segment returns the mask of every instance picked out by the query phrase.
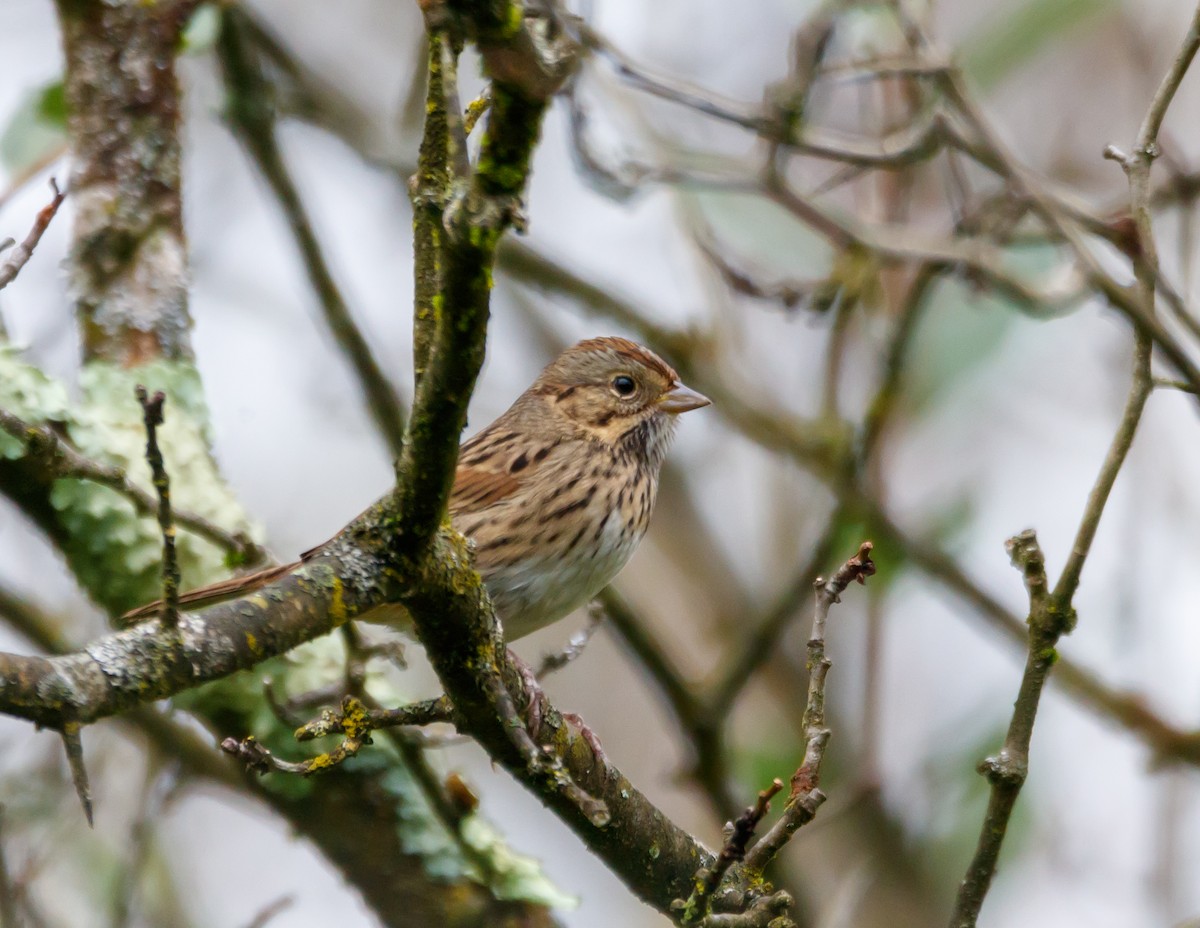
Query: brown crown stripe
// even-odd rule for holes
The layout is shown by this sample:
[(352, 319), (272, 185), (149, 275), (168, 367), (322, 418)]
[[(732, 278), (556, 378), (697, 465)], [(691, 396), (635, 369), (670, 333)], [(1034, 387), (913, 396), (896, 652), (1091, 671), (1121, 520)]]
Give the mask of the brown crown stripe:
[(678, 379), (676, 372), (660, 358), (648, 349), (627, 339), (615, 336), (584, 340), (574, 347), (576, 351), (612, 351), (633, 361), (656, 370), (671, 383)]

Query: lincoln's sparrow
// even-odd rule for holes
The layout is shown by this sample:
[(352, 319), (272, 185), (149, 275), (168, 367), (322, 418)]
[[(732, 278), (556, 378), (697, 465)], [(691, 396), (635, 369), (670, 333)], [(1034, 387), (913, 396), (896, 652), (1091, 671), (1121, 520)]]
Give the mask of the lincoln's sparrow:
[[(681, 384), (675, 371), (649, 350), (623, 338), (609, 337), (586, 340), (564, 351), (502, 415), (461, 447), (449, 509), (453, 527), (474, 541), (478, 568), (509, 640), (525, 635), (560, 619), (595, 596), (624, 566), (646, 531), (656, 494), (660, 468), (673, 434), (676, 414), (708, 405), (710, 400)], [(184, 593), (180, 604), (195, 607), (246, 593), (295, 570), (304, 560)], [(397, 608), (382, 607), (359, 618), (393, 623), (401, 618)], [(153, 603), (128, 613), (128, 619), (154, 615), (160, 604)]]

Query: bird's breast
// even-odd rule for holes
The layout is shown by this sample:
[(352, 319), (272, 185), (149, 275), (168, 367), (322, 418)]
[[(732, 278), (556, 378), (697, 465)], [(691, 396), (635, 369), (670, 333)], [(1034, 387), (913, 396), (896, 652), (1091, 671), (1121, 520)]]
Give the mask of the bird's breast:
[(590, 464), (580, 473), (559, 472), (538, 492), (530, 492), (489, 510), (483, 520), (461, 520), (476, 523), (457, 526), (475, 540), (477, 565), (510, 639), (526, 635), (559, 619), (590, 601), (624, 567), (644, 535), (654, 502), (657, 482), (649, 470), (623, 458)]

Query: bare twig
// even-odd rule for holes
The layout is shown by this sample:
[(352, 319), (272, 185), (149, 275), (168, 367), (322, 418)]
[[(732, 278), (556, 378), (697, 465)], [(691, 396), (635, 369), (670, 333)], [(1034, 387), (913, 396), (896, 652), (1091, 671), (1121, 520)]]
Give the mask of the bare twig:
[[(1135, 265), (1141, 302), (1152, 315), (1158, 264), (1150, 206), (1150, 170), (1158, 152), (1158, 133), (1167, 110), (1200, 45), (1200, 10), (1198, 6), (1181, 48), (1158, 88), (1140, 128), (1133, 150), (1121, 163), (1128, 177), (1131, 213), (1136, 228), (1138, 260)], [(1133, 441), (1140, 418), (1154, 385), (1151, 369), (1151, 335), (1140, 327), (1135, 334), (1134, 375), (1122, 420), (1091, 493), (1069, 557), (1055, 589), (1055, 596), (1063, 606), (1069, 604), (1076, 589), (1109, 494)], [(1193, 391), (1200, 390), (1200, 385), (1188, 379)]]
[(573, 25), (576, 31), (576, 38), (582, 46), (607, 59), (619, 75), (633, 87), (660, 98), (696, 111), (715, 119), (737, 125), (755, 132), (768, 133), (773, 128), (769, 120), (759, 112), (748, 111), (732, 101), (717, 101), (711, 92), (699, 90), (652, 77), (633, 63), (631, 59), (615, 47), (612, 42), (582, 21), (576, 21)]
[(535, 672), (536, 677), (540, 679), (562, 669), (579, 657), (603, 622), (606, 616), (604, 605), (599, 601), (595, 601), (589, 605), (587, 624), (570, 638), (566, 645), (555, 652), (545, 654)]
[(722, 881), (732, 865), (745, 859), (746, 849), (757, 827), (769, 809), (770, 800), (783, 789), (783, 782), (776, 778), (768, 788), (759, 792), (755, 805), (746, 807), (740, 816), (727, 826), (728, 834), (721, 850), (712, 866), (701, 869), (697, 876), (695, 889), (688, 900), (679, 902), (679, 922), (683, 925), (692, 925), (704, 920), (709, 913), (711, 896)]
[[(140, 515), (153, 515), (158, 512), (159, 500), (131, 481), (121, 468), (102, 464), (85, 457), (50, 426), (32, 424), (4, 409), (0, 409), (0, 429), (22, 442), (26, 453), (36, 459), (49, 477), (67, 477), (85, 480), (108, 487), (119, 493), (131, 502)], [(176, 510), (174, 514), (175, 522), (226, 551), (240, 564), (251, 566), (269, 561), (269, 554), (244, 533), (230, 533), (203, 517), (194, 513)]]
[[(992, 785), (991, 796), (976, 851), (960, 887), (950, 928), (974, 928), (990, 884), (1011, 813), (1027, 773), (1029, 744), (1042, 689), (1056, 658), (1055, 647), (1060, 636), (1073, 627), (1075, 616), (1072, 601), (1110, 492), (1123, 465), (1154, 383), (1151, 372), (1152, 332), (1143, 324), (1135, 329), (1134, 374), (1123, 416), (1089, 497), (1070, 555), (1052, 594), (1049, 590), (1042, 553), (1032, 530), (1009, 541), (1013, 563), (1023, 570), (1030, 596), (1028, 660), (1004, 745), (999, 755), (986, 759), (980, 769)], [(1131, 211), (1137, 234), (1135, 270), (1138, 282), (1138, 299), (1143, 313), (1152, 320), (1158, 266), (1150, 208), (1150, 168), (1158, 152), (1157, 136), (1167, 110), (1200, 45), (1200, 10), (1198, 6), (1183, 44), (1157, 90), (1141, 126), (1132, 152), (1127, 156), (1111, 147), (1105, 155), (1119, 160), (1129, 177)], [(1043, 207), (1043, 212), (1052, 222), (1055, 218)]]
[(278, 915), (292, 907), (296, 901), (294, 896), (287, 894), (269, 903), (260, 910), (247, 925), (246, 928), (264, 928)]
[(950, 922), (951, 928), (973, 928), (989, 888), (1012, 811), (1028, 771), (1030, 741), (1043, 687), (1057, 658), (1055, 647), (1060, 636), (1071, 629), (1074, 615), (1062, 610), (1049, 590), (1043, 555), (1034, 532), (1028, 530), (1009, 540), (1007, 547), (1013, 563), (1023, 574), (1030, 600), (1028, 650), (1026, 665), (1003, 746), (999, 753), (984, 760), (978, 767), (991, 786), (991, 794), (975, 853), (960, 886)]
[(1155, 388), (1170, 389), (1188, 393), (1197, 394), (1198, 391), (1189, 384), (1183, 381), (1166, 378), (1154, 377), (1152, 383)]
[(840, 595), (853, 582), (863, 583), (876, 572), (871, 558), (872, 542), (861, 543), (858, 553), (843, 564), (829, 580), (818, 579), (812, 631), (808, 644), (809, 685), (804, 723), (806, 734), (805, 754), (801, 765), (792, 776), (789, 798), (783, 815), (746, 855), (745, 870), (753, 877), (761, 874), (766, 866), (782, 849), (799, 828), (811, 821), (826, 797), (819, 788), (821, 767), (830, 732), (825, 722), (825, 679), (831, 663), (825, 656), (825, 628), (830, 608), (840, 600)]
[(137, 384), (135, 394), (143, 410), (143, 419), (147, 436), (146, 459), (151, 469), (153, 485), (158, 497), (157, 516), (163, 543), (162, 566), (162, 603), (160, 617), (165, 627), (173, 627), (178, 623), (180, 574), (176, 553), (175, 538), (176, 532), (171, 511), (169, 479), (157, 438), (157, 429), (163, 422), (163, 406), (165, 402), (165, 394), (158, 390), (151, 398), (143, 385)]
[[(0, 290), (13, 281), (32, 256), (33, 252), (66, 196), (66, 192), (60, 190), (55, 179), (51, 177), (50, 184), (53, 194), (51, 202), (40, 210), (28, 235), (0, 265)], [(5, 249), (6, 245), (0, 245), (0, 253)]]
[(786, 279), (764, 284), (750, 269), (737, 266), (724, 254), (721, 246), (716, 242), (711, 229), (704, 229), (693, 236), (696, 244), (729, 288), (735, 292), (755, 299), (778, 303), (786, 310), (793, 310), (804, 303), (820, 284), (820, 280), (798, 280)]
[(273, 771), (307, 776), (330, 767), (356, 752), (359, 745), (352, 747), (348, 746), (349, 739), (332, 752), (301, 762), (291, 762), (280, 759), (267, 749), (253, 736), (248, 736), (240, 741), (234, 738), (225, 738), (221, 744), (222, 750), (244, 764), (248, 770), (263, 775)]

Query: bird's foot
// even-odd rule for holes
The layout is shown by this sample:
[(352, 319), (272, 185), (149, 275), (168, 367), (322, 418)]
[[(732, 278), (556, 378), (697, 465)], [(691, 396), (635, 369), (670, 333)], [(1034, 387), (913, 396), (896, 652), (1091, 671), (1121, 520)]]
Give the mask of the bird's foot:
[[(528, 700), (524, 710), (527, 731), (535, 743), (540, 743), (542, 726), (551, 706), (537, 676), (532, 667), (510, 649), (508, 653), (510, 660), (520, 676)], [(597, 763), (604, 766), (608, 764), (607, 756), (596, 734), (576, 712), (559, 712), (562, 718), (577, 729), (580, 735), (591, 750)]]

